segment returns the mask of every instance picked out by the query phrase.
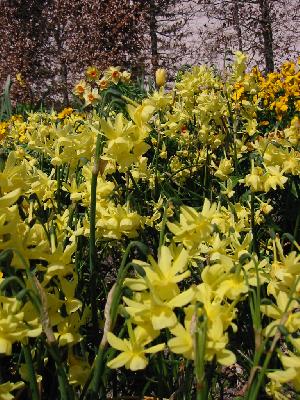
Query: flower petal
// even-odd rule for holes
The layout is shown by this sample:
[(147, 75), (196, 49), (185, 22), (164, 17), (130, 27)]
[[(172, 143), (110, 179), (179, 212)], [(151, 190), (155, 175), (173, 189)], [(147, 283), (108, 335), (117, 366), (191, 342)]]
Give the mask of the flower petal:
[(121, 339), (115, 336), (113, 333), (109, 332), (108, 331), (107, 338), (107, 339), (110, 345), (114, 348), (121, 351), (127, 351), (128, 349), (128, 347), (124, 341), (124, 340)]

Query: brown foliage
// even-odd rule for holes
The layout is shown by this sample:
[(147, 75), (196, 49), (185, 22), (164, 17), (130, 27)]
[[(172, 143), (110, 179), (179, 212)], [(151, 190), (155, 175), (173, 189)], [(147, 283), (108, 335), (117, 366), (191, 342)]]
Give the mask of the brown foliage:
[(135, 69), (142, 66), (145, 61), (143, 57), (146, 42), (143, 27), (145, 16), (137, 2), (126, 0), (101, 0), (97, 1), (79, 0), (16, 0), (0, 3), (0, 32), (3, 42), (0, 74), (2, 86), (8, 74), (14, 77), (17, 72), (21, 72), (26, 82), (26, 88), (22, 88), (15, 84), (13, 88), (13, 95), (16, 100), (36, 102), (45, 101), (55, 103), (59, 102), (68, 103), (68, 94), (75, 80), (79, 78), (85, 68), (90, 65), (97, 65), (101, 70), (110, 65), (119, 65), (125, 68), (131, 67)]

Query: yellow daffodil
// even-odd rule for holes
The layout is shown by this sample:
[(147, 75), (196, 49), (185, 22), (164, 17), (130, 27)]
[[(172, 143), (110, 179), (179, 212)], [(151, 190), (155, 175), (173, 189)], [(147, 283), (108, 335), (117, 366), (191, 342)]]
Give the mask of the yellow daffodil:
[(99, 78), (100, 72), (98, 68), (94, 66), (89, 66), (86, 71), (86, 75), (87, 79), (91, 81), (95, 81)]
[(11, 392), (20, 389), (24, 386), (24, 383), (20, 381), (15, 383), (7, 382), (0, 384), (0, 400), (11, 400), (15, 399), (15, 396), (10, 393)]
[(166, 344), (159, 344), (146, 348), (144, 347), (151, 342), (155, 338), (143, 328), (138, 325), (135, 329), (130, 332), (130, 339), (121, 339), (117, 337), (112, 333), (108, 332), (107, 338), (110, 345), (121, 352), (118, 356), (108, 362), (107, 365), (110, 368), (119, 368), (123, 366), (128, 369), (135, 371), (143, 369), (147, 366), (148, 362), (145, 354), (151, 354), (156, 353), (163, 350)]
[(217, 204), (211, 204), (206, 198), (201, 212), (199, 213), (194, 209), (192, 207), (182, 206), (180, 210), (180, 221), (174, 223), (168, 222), (167, 225), (170, 230), (174, 235), (174, 242), (181, 242), (188, 248), (197, 247), (201, 241), (207, 239), (213, 230), (212, 219), (217, 209)]
[(81, 80), (75, 86), (73, 90), (73, 93), (81, 98), (83, 98), (83, 96), (85, 92), (87, 85), (85, 81)]
[(98, 101), (99, 103), (100, 96), (97, 88), (92, 89), (88, 87), (87, 87), (83, 95), (84, 101), (85, 99), (85, 104), (86, 106), (91, 105), (95, 105)]
[(280, 291), (276, 297), (277, 305), (273, 304), (269, 305), (261, 305), (261, 312), (274, 320), (263, 330), (265, 335), (273, 336), (276, 332), (276, 328), (280, 325), (282, 325), (291, 333), (295, 332), (300, 329), (300, 313), (295, 311), (297, 309), (298, 305), (297, 301), (295, 300), (290, 301), (290, 299), (287, 293)]

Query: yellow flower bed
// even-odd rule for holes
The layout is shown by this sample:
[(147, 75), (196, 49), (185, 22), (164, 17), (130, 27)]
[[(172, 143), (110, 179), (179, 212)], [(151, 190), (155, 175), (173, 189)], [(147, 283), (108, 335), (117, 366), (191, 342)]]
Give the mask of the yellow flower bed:
[[(12, 393), (31, 393), (32, 399), (47, 398), (49, 381), (57, 382), (49, 390), (53, 398), (71, 399), (106, 398), (116, 384), (121, 395), (132, 394), (140, 397), (147, 394), (167, 398), (177, 391), (180, 398), (221, 398), (222, 380), (231, 366), (238, 366), (243, 372), (243, 387), (236, 388), (236, 393), (250, 400), (266, 395), (274, 399), (292, 399), (300, 389), (300, 306), (300, 248), (298, 244), (300, 224), (300, 80), (299, 63), (285, 62), (279, 71), (265, 75), (256, 68), (247, 71), (247, 57), (238, 51), (233, 63), (223, 75), (206, 66), (194, 67), (178, 75), (171, 89), (166, 88), (167, 71), (157, 70), (157, 85), (147, 91), (132, 80), (129, 72), (114, 66), (103, 72), (93, 65), (73, 88), (78, 104), (58, 111), (27, 112), (0, 123), (0, 356), (7, 371), (0, 375), (0, 400), (13, 398)], [(125, 371), (122, 378), (112, 370), (124, 367), (132, 371), (150, 371), (143, 388), (132, 389), (132, 379), (144, 379)]]

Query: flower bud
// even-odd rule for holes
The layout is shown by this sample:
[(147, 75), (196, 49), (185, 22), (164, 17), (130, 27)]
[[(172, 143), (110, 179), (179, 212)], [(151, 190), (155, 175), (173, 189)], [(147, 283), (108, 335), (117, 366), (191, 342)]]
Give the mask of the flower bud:
[(155, 74), (156, 80), (156, 85), (159, 87), (163, 86), (166, 82), (167, 77), (167, 73), (165, 69), (161, 68), (157, 69)]

